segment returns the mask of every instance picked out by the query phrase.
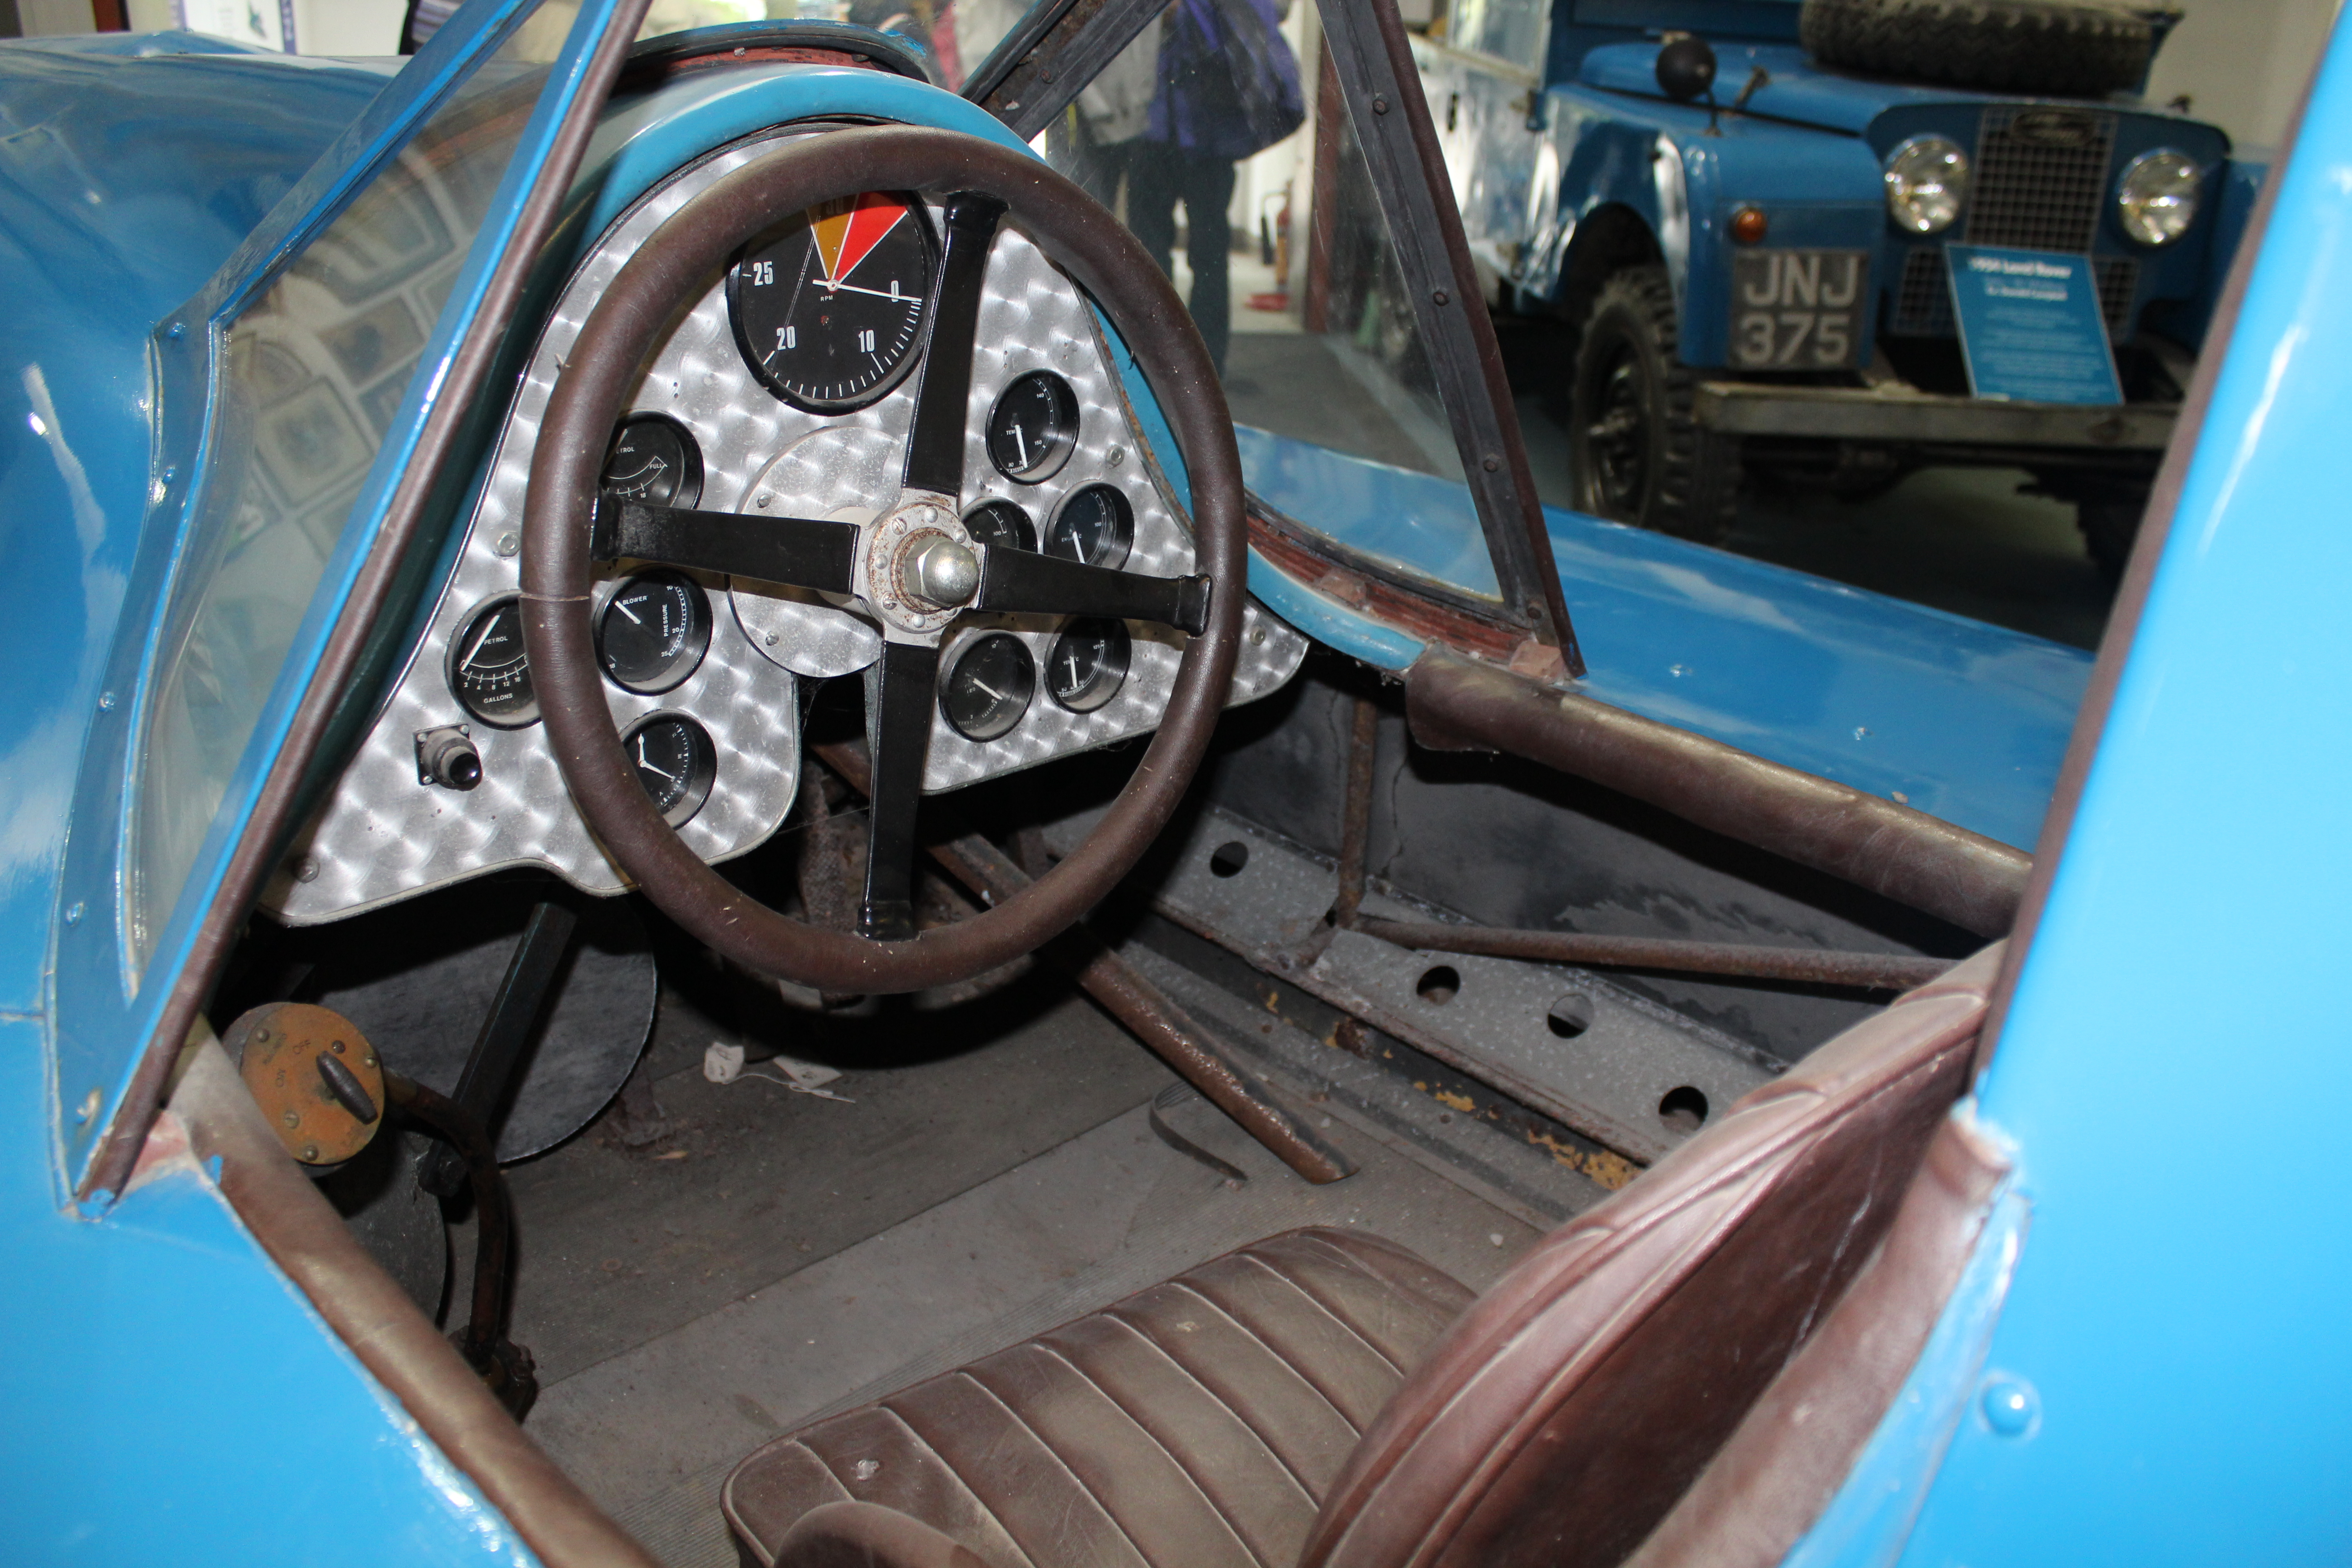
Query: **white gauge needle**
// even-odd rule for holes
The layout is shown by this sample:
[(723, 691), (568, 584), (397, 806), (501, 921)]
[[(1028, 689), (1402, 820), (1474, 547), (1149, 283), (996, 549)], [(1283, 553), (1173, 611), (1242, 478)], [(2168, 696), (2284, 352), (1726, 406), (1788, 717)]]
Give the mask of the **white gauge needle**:
[(613, 606), (629, 618), (633, 624), (641, 626), (644, 624), (640, 616), (630, 610), (626, 600), (615, 599), (613, 603)]
[(823, 286), (830, 291), (835, 290), (855, 292), (891, 300), (903, 302), (906, 297), (894, 290), (887, 291), (829, 280), (824, 281)]
[(1016, 422), (1013, 426), (1021, 468), (1025, 469), (1032, 465), (1026, 450), (1024, 427)]
[(497, 629), (497, 621), (493, 619), (486, 625), (470, 647), (460, 659), (460, 668), (468, 668), (482, 647)]
[(973, 686), (999, 703), (1009, 700), (1006, 696), (983, 681), (975, 677), (971, 679)]
[(1074, 649), (1066, 655), (1066, 661), (1068, 668), (1071, 687), (1075, 690), (1080, 683), (1080, 668), (1075, 651)]
[(641, 735), (639, 739), (638, 762), (640, 766), (657, 774), (674, 784), (677, 782), (677, 777), (652, 763), (646, 753), (645, 738)]

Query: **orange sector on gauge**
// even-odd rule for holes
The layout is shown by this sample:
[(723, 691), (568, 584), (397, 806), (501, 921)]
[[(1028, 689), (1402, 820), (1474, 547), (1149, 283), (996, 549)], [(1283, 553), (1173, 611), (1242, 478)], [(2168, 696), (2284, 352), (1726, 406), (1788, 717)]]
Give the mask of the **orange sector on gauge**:
[(866, 193), (845, 202), (826, 204), (810, 211), (810, 220), (826, 280), (835, 282), (845, 279), (908, 214), (903, 201), (885, 193)]

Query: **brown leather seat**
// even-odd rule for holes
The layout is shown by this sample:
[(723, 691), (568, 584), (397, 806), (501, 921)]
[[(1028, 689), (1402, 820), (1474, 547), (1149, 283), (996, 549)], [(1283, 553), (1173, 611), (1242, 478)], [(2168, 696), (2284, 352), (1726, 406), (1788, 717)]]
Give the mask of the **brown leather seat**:
[(1546, 1238), (1480, 1299), (1405, 1250), (1360, 1233), (1307, 1229), (1257, 1243), (1011, 1350), (769, 1443), (726, 1481), (722, 1502), (748, 1562), (797, 1568), (873, 1563), (934, 1568), (1318, 1567), (1621, 1563), (1664, 1517), (1874, 1253), (1936, 1130), (1961, 1089), (2000, 956), (1997, 946), (1831, 1042), (1614, 1196)]

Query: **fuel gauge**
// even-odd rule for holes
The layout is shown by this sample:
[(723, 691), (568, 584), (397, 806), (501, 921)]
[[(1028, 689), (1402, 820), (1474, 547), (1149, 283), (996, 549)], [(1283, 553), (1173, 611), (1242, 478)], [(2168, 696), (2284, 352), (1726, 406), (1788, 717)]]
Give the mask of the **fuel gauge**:
[(519, 595), (508, 595), (486, 602), (465, 619), (450, 644), (445, 673), (451, 690), (472, 718), (499, 728), (521, 728), (539, 721), (540, 716), (521, 631)]

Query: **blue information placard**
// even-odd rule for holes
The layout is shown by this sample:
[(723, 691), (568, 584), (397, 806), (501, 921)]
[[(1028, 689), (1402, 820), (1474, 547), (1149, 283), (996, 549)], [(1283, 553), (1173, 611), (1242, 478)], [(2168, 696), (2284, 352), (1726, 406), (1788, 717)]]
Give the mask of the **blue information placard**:
[(2123, 401), (2090, 258), (2081, 255), (1954, 244), (1947, 247), (1948, 268), (1966, 364), (1974, 395), (1982, 398), (2075, 404), (2115, 404)]

